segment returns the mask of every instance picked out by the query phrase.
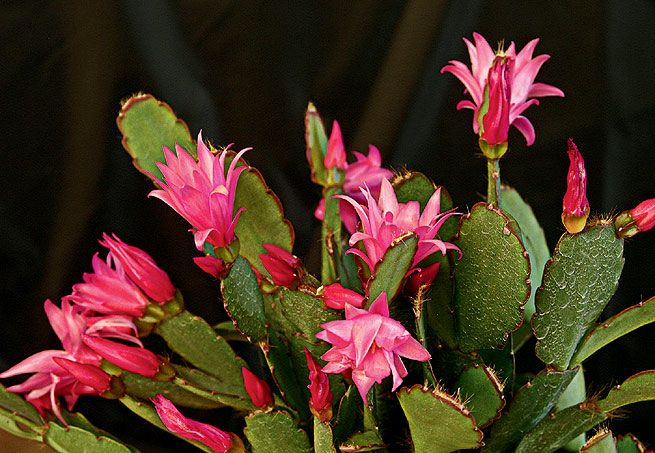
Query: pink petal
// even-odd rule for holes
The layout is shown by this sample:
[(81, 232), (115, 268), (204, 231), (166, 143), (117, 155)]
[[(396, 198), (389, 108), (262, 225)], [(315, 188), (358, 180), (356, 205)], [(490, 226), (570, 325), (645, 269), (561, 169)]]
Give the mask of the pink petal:
[(531, 123), (526, 117), (522, 116), (518, 116), (511, 124), (518, 129), (525, 138), (528, 146), (530, 146), (534, 143), (535, 139), (535, 132), (534, 128)]

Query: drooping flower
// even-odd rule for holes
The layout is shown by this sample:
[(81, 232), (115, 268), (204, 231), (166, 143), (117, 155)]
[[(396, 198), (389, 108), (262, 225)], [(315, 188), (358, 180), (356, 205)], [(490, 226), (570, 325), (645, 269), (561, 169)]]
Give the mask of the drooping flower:
[(326, 373), (322, 371), (318, 362), (311, 354), (307, 348), (304, 348), (307, 364), (309, 371), (309, 379), (310, 383), (308, 386), (311, 396), (309, 403), (311, 412), (323, 422), (329, 422), (332, 417), (332, 402), (333, 396), (330, 387), (329, 379)]
[(191, 224), (194, 235), (195, 244), (198, 250), (202, 251), (206, 242), (217, 248), (227, 247), (235, 238), (235, 230), (240, 214), (246, 208), (241, 208), (233, 215), (236, 190), (239, 177), (246, 167), (237, 165), (238, 161), (249, 148), (241, 150), (233, 159), (226, 172), (224, 163), (230, 147), (214, 155), (203, 141), (201, 132), (197, 140), (198, 162), (180, 146), (176, 144), (176, 154), (164, 146), (166, 164), (156, 163), (163, 176), (162, 180), (155, 177), (161, 189), (154, 190), (148, 195), (161, 199)]
[(344, 310), (346, 303), (358, 308), (361, 307), (364, 300), (364, 296), (352, 290), (345, 288), (339, 283), (334, 283), (323, 287), (319, 293), (323, 301), (328, 308), (339, 310)]
[(339, 320), (320, 325), (324, 330), (316, 334), (317, 338), (333, 345), (321, 358), (329, 363), (321, 371), (333, 374), (352, 369), (352, 378), (362, 398), (366, 404), (366, 395), (375, 382), (380, 383), (389, 375), (393, 376), (393, 392), (400, 386), (404, 377), (408, 374), (401, 357), (419, 361), (426, 361), (430, 359), (430, 354), (399, 322), (389, 317), (389, 309), (386, 295), (384, 291), (373, 303), (368, 310), (360, 309), (347, 304), (345, 308), (345, 320)]
[(176, 290), (166, 272), (162, 270), (146, 252), (136, 247), (129, 245), (122, 241), (114, 234), (111, 237), (104, 233), (100, 244), (108, 248), (114, 259), (119, 262), (126, 275), (144, 292), (152, 299), (160, 304), (170, 300), (174, 297)]
[(570, 234), (574, 234), (578, 233), (584, 229), (590, 210), (589, 203), (586, 196), (586, 188), (587, 178), (584, 160), (573, 140), (569, 138), (568, 143), (568, 154), (570, 162), (567, 177), (567, 189), (563, 199), (562, 221), (565, 227)]
[(127, 371), (141, 375), (149, 378), (162, 377), (171, 373), (165, 362), (152, 352), (144, 348), (125, 345), (120, 343), (100, 338), (86, 335), (82, 335), (82, 341), (100, 356), (109, 362)]
[[(186, 439), (198, 441), (207, 446), (217, 453), (224, 453), (233, 447), (234, 441), (237, 437), (219, 429), (214, 426), (185, 417), (175, 406), (172, 402), (160, 394), (151, 399), (161, 420), (169, 431)], [(240, 449), (239, 451), (245, 451), (245, 449)]]
[(260, 254), (259, 257), (264, 267), (270, 274), (275, 285), (287, 287), (292, 287), (299, 279), (302, 263), (300, 259), (286, 250), (273, 244), (263, 244), (264, 249), (269, 253), (265, 254)]
[(388, 180), (383, 179), (378, 200), (376, 200), (368, 188), (361, 188), (361, 192), (365, 197), (366, 205), (361, 205), (353, 198), (346, 196), (337, 196), (352, 205), (360, 219), (362, 229), (352, 235), (349, 242), (352, 247), (361, 240), (366, 252), (354, 247), (347, 252), (358, 255), (373, 273), (377, 262), (381, 260), (393, 241), (408, 232), (415, 232), (419, 239), (417, 251), (413, 260), (412, 267), (416, 265), (431, 254), (438, 251), (444, 254), (449, 250), (460, 250), (453, 244), (436, 238), (440, 228), (449, 217), (455, 214), (453, 210), (440, 212), (440, 190), (435, 191), (421, 214), (419, 202), (399, 203), (393, 188)]
[[(463, 62), (452, 60), (441, 69), (441, 73), (449, 72), (456, 76), (463, 84), (466, 92), (470, 95), (472, 100), (462, 100), (457, 105), (457, 110), (465, 108), (474, 110), (473, 123), (473, 129), (476, 134), (480, 133), (478, 117), (482, 106), (484, 102), (485, 92), (491, 78), (497, 76), (491, 70), (498, 56), (507, 61), (505, 69), (509, 84), (509, 93), (510, 97), (508, 126), (513, 125), (523, 134), (529, 147), (535, 141), (535, 131), (529, 120), (521, 114), (530, 106), (540, 104), (536, 97), (553, 96), (565, 96), (561, 90), (548, 84), (534, 82), (538, 72), (544, 62), (550, 59), (549, 55), (539, 55), (533, 58), (533, 53), (539, 39), (531, 40), (517, 55), (513, 41), (506, 51), (495, 54), (485, 38), (475, 32), (473, 36), (475, 44), (464, 38), (469, 54), (471, 62), (470, 70)], [(499, 96), (506, 95), (503, 89), (493, 92), (489, 90), (490, 103), (495, 102), (500, 106), (502, 102), (492, 100), (492, 95)]]
[(245, 367), (242, 367), (242, 373), (245, 389), (254, 405), (259, 408), (265, 408), (273, 404), (273, 396), (270, 387), (267, 382), (257, 376)]

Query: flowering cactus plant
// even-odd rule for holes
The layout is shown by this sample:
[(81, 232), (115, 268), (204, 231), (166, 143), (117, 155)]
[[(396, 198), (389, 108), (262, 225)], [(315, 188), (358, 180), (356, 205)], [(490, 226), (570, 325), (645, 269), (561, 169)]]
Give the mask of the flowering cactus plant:
[[(508, 149), (508, 129), (514, 125), (531, 145), (537, 136), (524, 112), (544, 96), (564, 96), (561, 90), (534, 80), (548, 55), (532, 56), (538, 40), (533, 40), (517, 53), (513, 44), (494, 52), (484, 38), (474, 33), (474, 44), (465, 39), (472, 66), (453, 60), (441, 70), (459, 77), (471, 99), (457, 105), (473, 111), (473, 130), (488, 161), (488, 198), (468, 208), (455, 206), (447, 190), (416, 171), (393, 172), (383, 166), (377, 147), (349, 159), (338, 122), (333, 122), (329, 137), (317, 109), (310, 103), (305, 118), (308, 174), (323, 191), (314, 216), (322, 222), (320, 270), (308, 270), (293, 253), (294, 233), (280, 203), (259, 172), (228, 147), (215, 148), (198, 133), (196, 142), (168, 105), (144, 93), (124, 101), (117, 120), (124, 146), (138, 168), (158, 187), (150, 192), (188, 221), (198, 255), (194, 263), (219, 283), (229, 321), (213, 326), (188, 311), (174, 283), (146, 252), (106, 233), (99, 242), (109, 252), (92, 257), (92, 268), (59, 304), (46, 300), (44, 309), (63, 349), (39, 352), (0, 374), (0, 379), (32, 374), (25, 380), (0, 389), (0, 427), (15, 435), (43, 442), (58, 451), (134, 451), (117, 438), (97, 428), (72, 409), (82, 395), (116, 399), (140, 418), (208, 452), (327, 452), (390, 451), (443, 452), (481, 448), (483, 452), (618, 451), (643, 451), (645, 447), (633, 436), (616, 436), (604, 428), (595, 435), (589, 433), (627, 404), (655, 399), (655, 370), (642, 371), (601, 395), (586, 396), (583, 361), (616, 339), (655, 319), (655, 298), (650, 298), (599, 324), (598, 319), (616, 289), (623, 266), (624, 239), (655, 227), (655, 198), (617, 215), (589, 216), (584, 159), (571, 139), (568, 144), (570, 164), (561, 217), (566, 230), (552, 252), (532, 211), (515, 190), (500, 181), (500, 160)], [(544, 369), (528, 376), (516, 374), (515, 351), (530, 344)], [(228, 406), (234, 410), (229, 422), (211, 424), (185, 416), (189, 408), (207, 410)], [(152, 335), (162, 337), (170, 351), (156, 353), (148, 348)]]

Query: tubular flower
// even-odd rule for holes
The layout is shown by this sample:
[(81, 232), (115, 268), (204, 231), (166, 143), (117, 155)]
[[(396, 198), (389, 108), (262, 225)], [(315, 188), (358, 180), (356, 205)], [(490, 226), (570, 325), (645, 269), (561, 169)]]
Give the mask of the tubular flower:
[(487, 112), (477, 121), (481, 125), (480, 132), (480, 137), (483, 142), (483, 146), (488, 145), (492, 146), (506, 144), (508, 141), (508, 135), (510, 124), (509, 120), (510, 116), (511, 78), (510, 77), (511, 71), (514, 61), (503, 57), (496, 57), (492, 66), (489, 71), (487, 87), (485, 93), (485, 99), (487, 102)]
[(647, 231), (655, 227), (655, 197), (642, 202), (632, 209), (619, 214), (615, 220), (615, 226), (619, 237), (626, 238), (631, 237), (641, 232)]
[(53, 357), (53, 361), (68, 373), (77, 379), (82, 384), (92, 388), (99, 394), (109, 391), (111, 387), (111, 376), (97, 366), (77, 362), (60, 357)]
[(333, 396), (331, 391), (328, 377), (326, 373), (321, 370), (318, 362), (311, 354), (307, 348), (304, 348), (307, 364), (309, 371), (309, 379), (310, 383), (308, 386), (311, 396), (309, 403), (312, 413), (323, 422), (329, 422), (332, 417), (332, 400)]
[(249, 148), (241, 150), (233, 159), (226, 172), (225, 161), (229, 150), (225, 149), (215, 156), (201, 139), (203, 134), (199, 133), (197, 141), (198, 162), (180, 146), (176, 144), (176, 154), (164, 146), (166, 164), (156, 163), (163, 175), (163, 180), (155, 178), (162, 189), (152, 191), (149, 195), (161, 199), (191, 224), (197, 249), (203, 251), (205, 241), (217, 248), (227, 247), (235, 238), (234, 232), (240, 215), (245, 208), (241, 208), (233, 215), (236, 189), (239, 176), (247, 168), (243, 166), (237, 167), (237, 162)]
[(104, 232), (101, 242), (99, 243), (109, 249), (112, 256), (115, 261), (120, 262), (122, 268), (127, 276), (144, 292), (152, 299), (160, 304), (170, 300), (174, 297), (176, 290), (166, 272), (161, 269), (147, 253), (136, 247), (127, 244), (122, 241), (114, 234), (111, 237)]
[(586, 196), (586, 188), (587, 178), (584, 160), (573, 140), (569, 138), (568, 143), (568, 154), (570, 162), (567, 178), (567, 190), (563, 199), (563, 204), (562, 221), (565, 227), (570, 234), (574, 234), (578, 233), (584, 229), (590, 210), (589, 203)]
[[(175, 406), (172, 402), (160, 394), (151, 399), (161, 420), (169, 431), (186, 439), (198, 441), (207, 446), (217, 453), (225, 453), (233, 447), (234, 440), (236, 437), (211, 425), (204, 423), (185, 417)], [(245, 449), (240, 449), (236, 451), (245, 451)]]
[(485, 99), (485, 90), (489, 87), (489, 105), (502, 105), (504, 101), (494, 100), (492, 96), (506, 96), (505, 90), (493, 90), (491, 86), (492, 81), (498, 74), (491, 70), (494, 64), (498, 64), (497, 57), (502, 57), (503, 61), (507, 61), (505, 69), (509, 90), (509, 113), (508, 126), (513, 125), (522, 133), (526, 140), (528, 146), (533, 145), (535, 138), (535, 131), (529, 120), (521, 114), (533, 104), (539, 105), (539, 101), (534, 98), (548, 96), (565, 96), (561, 90), (548, 84), (534, 82), (540, 67), (551, 57), (547, 55), (539, 55), (533, 58), (533, 53), (539, 39), (531, 40), (517, 55), (513, 41), (506, 51), (495, 54), (484, 37), (475, 32), (473, 36), (475, 44), (464, 38), (469, 54), (471, 62), (470, 70), (463, 62), (452, 60), (441, 69), (441, 73), (449, 72), (458, 78), (463, 84), (467, 93), (471, 96), (471, 100), (462, 100), (457, 105), (457, 110), (465, 108), (474, 110), (473, 123), (473, 129), (476, 134), (481, 134), (478, 118)]
[(333, 345), (321, 358), (329, 363), (321, 371), (332, 374), (339, 373), (352, 369), (352, 378), (362, 398), (366, 404), (366, 395), (375, 382), (379, 383), (390, 374), (393, 376), (393, 392), (401, 385), (403, 378), (408, 374), (400, 357), (404, 357), (419, 361), (426, 361), (430, 359), (430, 354), (399, 322), (389, 317), (389, 311), (386, 294), (384, 292), (373, 302), (368, 311), (345, 304), (345, 320), (339, 320), (320, 325), (324, 329), (315, 336)]
[(100, 356), (109, 362), (127, 371), (141, 375), (150, 378), (158, 377), (167, 372), (165, 363), (156, 355), (150, 351), (144, 348), (130, 346), (96, 337), (92, 337), (87, 335), (82, 335), (82, 341)]
[(437, 233), (446, 220), (456, 213), (452, 210), (440, 213), (440, 190), (436, 191), (429, 200), (421, 214), (419, 202), (398, 203), (396, 195), (393, 188), (388, 180), (383, 179), (381, 183), (381, 191), (377, 201), (367, 187), (360, 189), (366, 200), (366, 205), (362, 205), (351, 197), (339, 195), (338, 197), (350, 203), (355, 210), (361, 222), (361, 230), (354, 233), (351, 237), (349, 242), (352, 247), (361, 240), (365, 249), (365, 253), (357, 248), (352, 248), (347, 251), (358, 256), (366, 263), (372, 274), (374, 272), (376, 263), (382, 259), (386, 251), (395, 239), (410, 231), (416, 233), (419, 239), (418, 248), (411, 265), (415, 266), (428, 256), (438, 251), (444, 254), (449, 250), (459, 250), (454, 244), (436, 239)]
[(259, 408), (265, 408), (273, 404), (273, 398), (270, 387), (267, 382), (257, 376), (245, 367), (242, 368), (242, 373), (245, 389), (254, 405)]
[(291, 287), (298, 281), (300, 272), (302, 267), (302, 263), (300, 259), (284, 249), (273, 244), (263, 244), (264, 248), (269, 254), (260, 254), (259, 257), (264, 267), (270, 274), (275, 285), (287, 287)]
[(346, 303), (358, 308), (362, 306), (364, 300), (364, 296), (352, 290), (345, 288), (339, 283), (334, 283), (323, 287), (319, 293), (323, 301), (328, 308), (339, 310), (344, 310)]

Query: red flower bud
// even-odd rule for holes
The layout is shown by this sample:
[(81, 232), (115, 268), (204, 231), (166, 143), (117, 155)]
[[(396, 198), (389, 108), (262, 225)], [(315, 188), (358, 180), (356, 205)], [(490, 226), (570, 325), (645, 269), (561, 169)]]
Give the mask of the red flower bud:
[(491, 146), (506, 144), (508, 141), (508, 133), (510, 125), (511, 76), (511, 72), (513, 68), (514, 59), (497, 55), (488, 73), (487, 84), (485, 88), (485, 95), (488, 95), (488, 107), (486, 112), (481, 110), (482, 118), (479, 119), (481, 127), (480, 134), (481, 139)]
[(324, 164), (327, 169), (337, 168), (341, 170), (345, 170), (347, 166), (347, 157), (340, 127), (337, 121), (334, 119), (332, 130), (328, 141), (326, 154), (324, 160)]
[(242, 373), (244, 382), (244, 386), (252, 402), (257, 408), (264, 408), (273, 405), (273, 397), (268, 383), (258, 377), (245, 367), (242, 367)]
[(629, 212), (633, 218), (640, 232), (643, 232), (655, 227), (655, 198), (653, 198), (642, 202), (630, 211)]
[(440, 262), (436, 262), (432, 264), (423, 268), (419, 268), (415, 272), (411, 274), (406, 284), (406, 289), (411, 293), (417, 293), (422, 286), (430, 286), (438, 274), (440, 267)]
[(326, 306), (332, 309), (340, 310), (344, 309), (346, 303), (358, 308), (360, 308), (364, 300), (364, 296), (352, 290), (345, 288), (339, 283), (334, 283), (323, 287), (321, 296)]
[(53, 357), (54, 362), (75, 378), (76, 380), (85, 385), (94, 389), (100, 394), (110, 390), (111, 386), (111, 376), (95, 365), (81, 363), (58, 357)]
[(146, 377), (153, 378), (158, 374), (162, 361), (159, 357), (150, 351), (143, 348), (130, 346), (96, 337), (86, 335), (82, 335), (83, 342), (103, 358), (115, 365), (127, 371), (142, 375)]
[(567, 178), (567, 190), (563, 199), (563, 204), (562, 221), (565, 227), (570, 234), (575, 234), (583, 230), (586, 224), (590, 209), (586, 194), (586, 171), (584, 161), (581, 154), (572, 139), (568, 139), (568, 154), (570, 162)]
[(323, 422), (329, 422), (332, 417), (332, 395), (329, 380), (327, 374), (322, 371), (320, 365), (306, 347), (304, 350), (309, 370), (309, 377), (310, 383), (308, 386), (311, 394), (310, 403), (309, 401), (311, 412)]
[(296, 283), (299, 276), (299, 270), (302, 265), (301, 260), (282, 248), (272, 244), (262, 244), (269, 254), (260, 254), (259, 257), (266, 270), (269, 272), (274, 283), (279, 286), (291, 287)]

